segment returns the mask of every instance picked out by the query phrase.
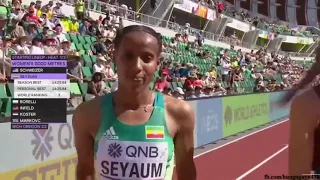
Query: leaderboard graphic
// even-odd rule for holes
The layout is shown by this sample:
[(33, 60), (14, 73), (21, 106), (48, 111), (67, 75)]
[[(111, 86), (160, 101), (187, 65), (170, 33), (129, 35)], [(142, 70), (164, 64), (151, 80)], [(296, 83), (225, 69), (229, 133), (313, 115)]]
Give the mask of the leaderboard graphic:
[(14, 97), (12, 100), (11, 129), (48, 129), (48, 123), (66, 123), (67, 110), (67, 99), (70, 98), (70, 82), (67, 78), (67, 60), (65, 55), (12, 55), (11, 70), (11, 77), (14, 81)]

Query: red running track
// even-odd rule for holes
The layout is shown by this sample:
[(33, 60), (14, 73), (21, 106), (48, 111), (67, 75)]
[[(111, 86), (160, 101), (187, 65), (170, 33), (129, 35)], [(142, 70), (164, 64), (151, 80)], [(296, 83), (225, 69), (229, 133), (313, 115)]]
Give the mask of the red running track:
[[(263, 180), (265, 175), (278, 175), (287, 174), (287, 149), (284, 148), (288, 144), (289, 132), (289, 122), (287, 121), (279, 124), (256, 133), (224, 146), (199, 156), (195, 158), (195, 162), (197, 169), (197, 180), (233, 180), (237, 179), (252, 180)], [(284, 151), (274, 154), (282, 149)], [(269, 157), (273, 155), (275, 157)]]

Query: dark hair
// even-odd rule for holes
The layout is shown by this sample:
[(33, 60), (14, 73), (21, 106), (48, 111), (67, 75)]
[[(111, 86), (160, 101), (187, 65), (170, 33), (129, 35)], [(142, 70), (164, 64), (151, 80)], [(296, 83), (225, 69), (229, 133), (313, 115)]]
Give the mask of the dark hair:
[(316, 59), (315, 57), (316, 60), (313, 64), (311, 68), (307, 71), (306, 76), (294, 87), (288, 91), (282, 101), (282, 103), (286, 103), (290, 102), (297, 92), (305, 87), (311, 83), (318, 74), (320, 74), (320, 47), (318, 44), (317, 50)]
[(42, 40), (40, 38), (36, 37), (32, 39), (32, 45), (34, 45), (38, 42), (42, 42)]
[(101, 79), (102, 81), (103, 77), (102, 73), (98, 72), (95, 72), (92, 76), (92, 81), (96, 81), (95, 80), (96, 77), (100, 77), (100, 81)]
[(149, 27), (140, 25), (133, 25), (131, 26), (127, 26), (124, 28), (118, 30), (116, 36), (114, 40), (114, 45), (116, 50), (117, 49), (121, 43), (122, 39), (123, 39), (124, 35), (129, 34), (127, 33), (138, 31), (147, 33), (151, 35), (157, 39), (158, 43), (159, 53), (161, 53), (162, 49), (162, 43), (161, 34), (156, 32), (155, 30)]

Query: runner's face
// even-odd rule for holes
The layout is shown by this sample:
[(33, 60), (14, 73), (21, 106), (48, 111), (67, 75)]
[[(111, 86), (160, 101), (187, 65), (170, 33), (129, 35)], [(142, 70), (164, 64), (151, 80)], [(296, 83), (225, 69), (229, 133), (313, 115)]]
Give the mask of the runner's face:
[(115, 63), (117, 67), (117, 71), (119, 80), (119, 84), (129, 89), (136, 91), (149, 87), (149, 83), (153, 80), (153, 76), (158, 66), (160, 61), (159, 56), (160, 55), (159, 50), (157, 39), (151, 35), (147, 33), (143, 32), (130, 32), (123, 37), (119, 46), (115, 52)]

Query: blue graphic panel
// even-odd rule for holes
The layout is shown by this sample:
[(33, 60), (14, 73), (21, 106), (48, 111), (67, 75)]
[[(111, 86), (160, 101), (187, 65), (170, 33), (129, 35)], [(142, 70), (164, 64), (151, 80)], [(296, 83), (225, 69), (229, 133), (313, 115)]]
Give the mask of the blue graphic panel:
[(218, 140), (222, 138), (222, 99), (220, 98), (216, 98), (212, 99), (207, 99), (199, 100), (197, 103), (196, 123), (197, 133), (197, 143), (196, 147), (198, 147), (212, 142)]
[(269, 117), (269, 121), (273, 121), (289, 116), (290, 110), (290, 105), (288, 105), (285, 107), (280, 107), (278, 101), (284, 96), (286, 92), (274, 92), (269, 94), (270, 108)]

